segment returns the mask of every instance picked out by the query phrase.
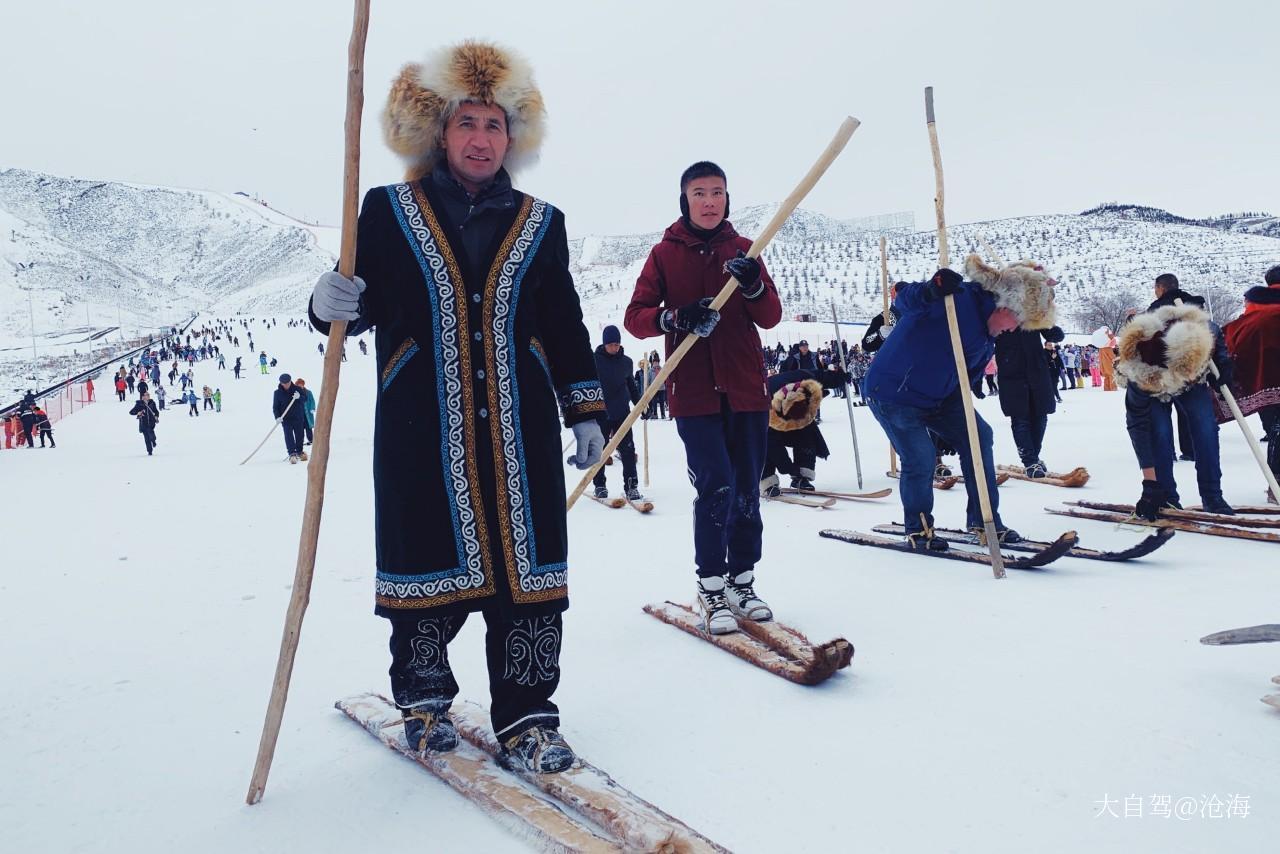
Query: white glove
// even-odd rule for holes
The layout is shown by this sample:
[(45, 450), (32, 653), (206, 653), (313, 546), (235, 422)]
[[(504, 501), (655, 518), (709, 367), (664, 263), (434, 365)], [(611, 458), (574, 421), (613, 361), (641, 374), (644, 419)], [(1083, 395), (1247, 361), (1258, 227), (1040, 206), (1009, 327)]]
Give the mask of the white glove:
[(568, 458), (567, 462), (580, 470), (587, 470), (600, 461), (605, 442), (603, 434), (597, 421), (592, 420), (575, 423), (572, 427), (577, 444), (576, 453)]
[(311, 307), (317, 319), (325, 322), (342, 321), (352, 322), (359, 318), (359, 298), (366, 288), (366, 284), (359, 276), (349, 279), (334, 271), (321, 274), (313, 289)]

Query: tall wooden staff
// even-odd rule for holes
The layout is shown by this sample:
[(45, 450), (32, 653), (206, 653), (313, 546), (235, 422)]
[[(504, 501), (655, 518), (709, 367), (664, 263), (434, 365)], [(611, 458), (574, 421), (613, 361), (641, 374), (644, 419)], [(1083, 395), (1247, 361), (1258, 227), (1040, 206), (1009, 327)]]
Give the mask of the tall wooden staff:
[[(332, 420), (339, 383), (340, 364), (347, 323), (335, 320), (331, 325), (323, 367), (322, 384), (316, 417), (312, 454), (308, 468), (308, 485), (295, 575), (268, 708), (246, 802), (250, 805), (258, 803), (263, 796), (280, 729), (303, 618), (308, 603), (315, 561), (323, 503)], [(352, 33), (349, 44), (345, 136), (343, 211), (339, 273), (348, 278), (354, 276), (359, 185), (360, 130), (363, 102), (363, 61), (369, 18), (369, 0), (356, 0)]]
[[(857, 119), (847, 116), (829, 145), (806, 175), (782, 204), (746, 253), (747, 257), (756, 258), (844, 148), (860, 123)], [(567, 500), (567, 509), (571, 509), (590, 483), (596, 472), (613, 453), (658, 389), (662, 387), (669, 375), (700, 338), (689, 333), (680, 343), (603, 450), (600, 461), (587, 472)], [(737, 279), (731, 276), (709, 307), (719, 311), (738, 287)]]
[[(887, 263), (887, 242), (885, 237), (881, 236), (879, 241), (881, 264), (882, 283), (883, 319), (882, 329), (889, 324), (890, 316), (889, 289), (889, 279)], [(890, 468), (889, 475), (895, 477), (898, 473), (897, 455), (891, 441), (889, 447)]]
[(848, 385), (849, 371), (842, 338), (839, 327), (839, 322), (834, 297), (831, 302), (833, 316), (833, 324), (837, 338), (835, 342), (845, 377), (845, 385), (844, 389), (854, 453), (858, 488), (863, 489), (863, 481), (859, 448), (856, 433), (853, 405)]
[[(953, 295), (947, 295), (944, 300), (953, 355), (961, 392), (973, 471), (980, 502), (986, 540), (991, 554), (993, 574), (997, 580), (1005, 577), (999, 539), (995, 527), (987, 483), (985, 465), (979, 440), (975, 414)], [(926, 118), (932, 153), (936, 184), (935, 208), (936, 212), (939, 261), (941, 267), (949, 267), (949, 256), (944, 209), (944, 178), (936, 127), (932, 87), (925, 87)]]
[[(643, 434), (643, 484), (646, 489), (650, 487), (649, 465), (648, 418), (644, 422), (642, 430)], [(648, 368), (649, 362), (645, 360), (641, 362), (642, 395), (647, 389), (649, 384), (648, 379)]]

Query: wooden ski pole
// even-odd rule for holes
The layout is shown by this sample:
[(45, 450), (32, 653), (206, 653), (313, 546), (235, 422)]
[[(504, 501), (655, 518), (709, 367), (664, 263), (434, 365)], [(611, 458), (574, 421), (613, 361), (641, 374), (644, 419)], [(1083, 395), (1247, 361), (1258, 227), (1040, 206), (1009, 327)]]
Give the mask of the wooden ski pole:
[[(883, 326), (889, 324), (890, 316), (889, 287), (889, 279), (887, 261), (887, 242), (885, 237), (881, 236), (879, 241), (881, 262), (883, 313)], [(891, 477), (898, 475), (898, 468), (896, 451), (890, 441), (889, 448), (890, 469), (888, 473)]]
[[(262, 799), (270, 770), (281, 725), (303, 618), (308, 603), (318, 541), (330, 444), (330, 435), (339, 382), (340, 362), (347, 324), (341, 320), (331, 323), (316, 417), (312, 455), (308, 469), (308, 485), (294, 579), (271, 694), (246, 803), (252, 806)], [(339, 272), (348, 279), (354, 276), (359, 187), (360, 130), (363, 104), (363, 77), (364, 51), (369, 22), (369, 0), (355, 0), (353, 26), (348, 51), (347, 95), (346, 99), (343, 210)]]
[(833, 324), (836, 335), (836, 344), (840, 357), (842, 369), (846, 378), (844, 393), (847, 406), (850, 429), (855, 459), (858, 489), (863, 490), (863, 479), (860, 461), (860, 455), (854, 420), (854, 410), (847, 381), (850, 375), (848, 369), (847, 358), (844, 351), (842, 336), (840, 332), (838, 316), (834, 299), (832, 299)]
[(280, 425), (283, 419), (288, 413), (297, 398), (292, 398), (279, 419), (276, 420), (266, 436), (253, 451), (240, 465), (244, 465), (248, 463), (265, 444), (266, 442), (274, 432), (275, 428)]
[[(782, 204), (747, 251), (747, 257), (756, 258), (845, 147), (860, 123), (857, 119), (848, 116), (841, 125), (832, 141), (806, 175)], [(698, 336), (689, 333), (679, 344), (602, 452), (600, 461), (587, 472), (567, 499), (567, 510), (572, 508), (605, 460), (609, 458), (656, 393), (664, 384), (667, 378), (698, 340)], [(710, 308), (718, 311), (728, 300), (738, 286), (737, 280), (731, 276), (719, 293), (710, 304)]]
[[(963, 405), (975, 486), (978, 492), (986, 540), (990, 552), (994, 577), (1000, 579), (1006, 577), (987, 484), (985, 464), (979, 439), (968, 374), (953, 295), (947, 295), (944, 300), (952, 349)], [(949, 257), (944, 208), (944, 177), (934, 111), (933, 90), (931, 86), (925, 89), (926, 116), (936, 182), (935, 210), (936, 214), (939, 263), (941, 267), (949, 267)]]
[[(645, 419), (642, 427), (643, 443), (643, 484), (646, 489), (650, 487), (649, 465), (648, 419)], [(648, 362), (643, 362), (641, 366), (642, 388), (642, 396), (647, 389), (649, 384), (648, 379)]]

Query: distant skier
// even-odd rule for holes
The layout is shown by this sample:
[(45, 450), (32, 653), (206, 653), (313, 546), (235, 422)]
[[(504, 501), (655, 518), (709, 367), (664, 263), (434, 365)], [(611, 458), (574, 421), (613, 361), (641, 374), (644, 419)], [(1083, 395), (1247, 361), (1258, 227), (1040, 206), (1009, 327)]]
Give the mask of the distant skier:
[(241, 377), (242, 364), (241, 357), (237, 356), (233, 367), (233, 371), (235, 379), (240, 379)]
[(126, 392), (127, 386), (125, 380), (121, 377), (117, 376), (114, 384), (119, 401), (124, 402), (126, 399)]
[(264, 350), (262, 351), (259, 357), (260, 373), (265, 376), (268, 372), (268, 358)]
[(198, 398), (193, 388), (185, 392), (184, 400), (189, 404), (189, 409), (188, 413), (189, 417), (199, 417)]
[(157, 390), (156, 398), (159, 410), (165, 410), (166, 393), (163, 385), (158, 385)]
[(282, 426), (289, 462), (295, 465), (299, 460), (305, 461), (309, 458), (303, 449), (303, 439), (306, 423), (302, 390), (293, 385), (291, 377), (287, 372), (279, 375), (279, 384), (273, 395), (273, 415)]
[(295, 385), (300, 389), (303, 395), (302, 403), (306, 417), (305, 434), (305, 445), (311, 445), (313, 441), (316, 405), (316, 400), (314, 395), (306, 386), (304, 379), (300, 378), (295, 381)]
[(155, 428), (159, 418), (159, 411), (148, 393), (143, 393), (128, 414), (134, 415), (137, 419), (139, 432), (144, 436), (144, 442), (148, 455), (152, 455), (156, 443)]
[(203, 404), (204, 411), (211, 410), (214, 408), (213, 393), (209, 386), (205, 385), (202, 390)]
[(39, 431), (40, 439), (40, 446), (45, 448), (45, 439), (48, 438), (50, 448), (57, 448), (54, 440), (52, 424), (45, 410), (38, 405), (33, 408), (33, 414), (35, 418), (35, 428)]
[(222, 397), (220, 388), (215, 388), (212, 398), (214, 402), (216, 413), (220, 413), (221, 409)]
[(367, 345), (364, 339), (360, 338), (358, 344), (359, 348), (363, 356), (368, 354)]
[[(633, 404), (639, 401), (640, 395), (633, 376), (633, 362), (624, 352), (621, 344), (620, 332), (616, 326), (611, 325), (604, 327), (601, 345), (594, 351), (595, 368), (604, 394), (607, 416), (607, 423), (604, 430), (606, 440), (610, 439), (627, 417)], [(633, 432), (629, 430), (618, 446), (621, 456), (623, 472), (623, 493), (628, 500), (639, 501), (643, 498), (638, 489), (637, 458)], [(599, 498), (609, 498), (605, 466), (600, 466), (593, 480), (594, 494)]]

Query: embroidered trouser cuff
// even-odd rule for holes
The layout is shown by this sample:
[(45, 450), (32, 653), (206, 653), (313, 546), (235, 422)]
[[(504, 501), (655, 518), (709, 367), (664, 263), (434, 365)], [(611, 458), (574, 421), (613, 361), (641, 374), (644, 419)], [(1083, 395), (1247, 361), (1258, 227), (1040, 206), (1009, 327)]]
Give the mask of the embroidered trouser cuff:
[[(562, 641), (562, 615), (558, 613), (533, 617), (506, 619), (493, 609), (482, 612), (486, 622), (486, 655), (491, 695), (491, 721), (495, 733), (501, 741), (535, 724), (559, 727), (558, 708), (551, 700), (560, 678), (559, 658)], [(457, 636), (468, 614), (433, 618), (391, 617), (392, 630), (390, 644), (392, 663), (389, 670), (393, 697), (399, 708), (426, 707), (436, 711), (447, 711), (459, 690), (448, 659), (448, 644)]]

